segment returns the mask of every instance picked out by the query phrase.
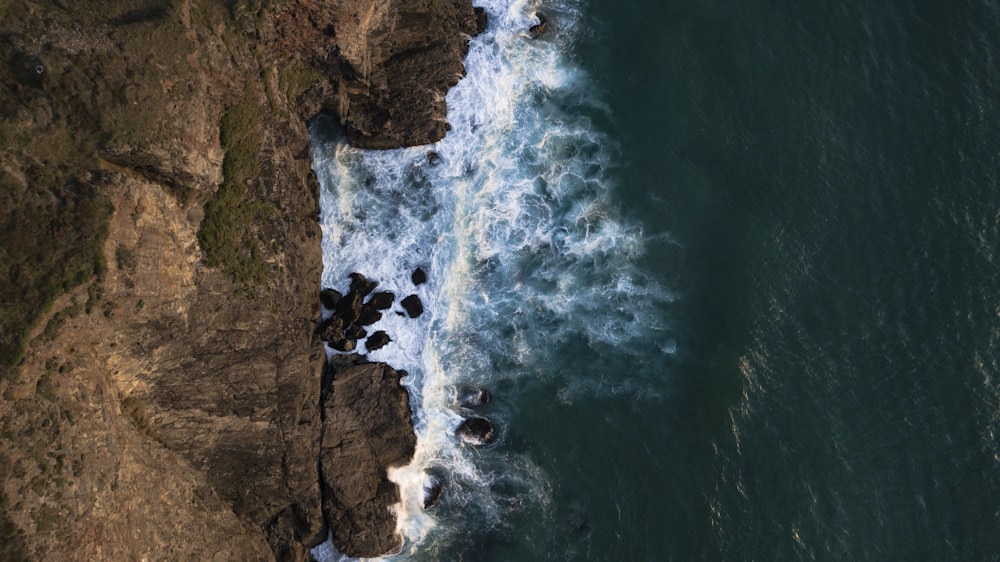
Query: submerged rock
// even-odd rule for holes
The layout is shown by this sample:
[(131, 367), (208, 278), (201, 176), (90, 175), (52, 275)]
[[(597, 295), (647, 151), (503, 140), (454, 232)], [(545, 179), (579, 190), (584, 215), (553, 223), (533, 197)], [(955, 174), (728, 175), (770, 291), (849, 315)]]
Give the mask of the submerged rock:
[(494, 440), (495, 436), (494, 428), (491, 422), (485, 418), (476, 416), (465, 419), (458, 427), (455, 433), (464, 442), (475, 445), (479, 445), (486, 444)]
[(458, 402), (461, 406), (470, 407), (475, 407), (483, 405), (489, 402), (491, 397), (490, 393), (486, 389), (471, 387), (467, 387), (460, 390), (458, 394)]
[(331, 347), (336, 350), (342, 352), (348, 353), (354, 351), (356, 348), (356, 340), (352, 339), (342, 338), (337, 340), (329, 342)]
[(538, 39), (548, 31), (550, 23), (548, 18), (540, 12), (535, 14), (539, 21), (539, 23), (534, 25), (529, 28), (529, 32), (534, 39)]
[(444, 491), (444, 483), (442, 479), (434, 475), (429, 475), (428, 479), (423, 486), (424, 497), (423, 502), (423, 507), (426, 511), (432, 508), (439, 502), (443, 495)]
[(417, 318), (424, 312), (423, 306), (418, 296), (413, 293), (402, 300), (401, 304), (406, 311), (410, 318)]
[(355, 291), (351, 291), (340, 300), (335, 311), (335, 316), (341, 319), (345, 327), (356, 322), (361, 314), (363, 295)]
[(414, 285), (420, 285), (426, 282), (427, 278), (426, 273), (422, 268), (418, 267), (413, 272), (411, 276), (411, 280)]
[(392, 341), (386, 332), (379, 330), (369, 336), (366, 341), (366, 349), (370, 352), (379, 349), (383, 347)]

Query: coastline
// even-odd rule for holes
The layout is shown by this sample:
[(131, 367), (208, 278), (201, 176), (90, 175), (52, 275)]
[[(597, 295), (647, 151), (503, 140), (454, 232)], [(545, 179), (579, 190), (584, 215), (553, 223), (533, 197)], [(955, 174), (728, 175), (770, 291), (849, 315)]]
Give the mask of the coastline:
[[(318, 185), (309, 165), (306, 120), (323, 111), (341, 115), (349, 139), (360, 146), (384, 148), (433, 142), (445, 134), (443, 94), (410, 102), (414, 115), (400, 113), (407, 105), (379, 105), (429, 79), (420, 91), (445, 92), (461, 73), (465, 43), (481, 22), (468, 1), (427, 1), (407, 10), (428, 15), (400, 22), (398, 1), (377, 2), (362, 26), (354, 16), (362, 3), (345, 1), (328, 8), (255, 2), (229, 10), (178, 1), (155, 11), (110, 7), (45, 8), (29, 3), (0, 13), (8, 88), (3, 126), (11, 142), (3, 147), (9, 231), (29, 217), (44, 226), (95, 208), (62, 238), (26, 242), (26, 256), (62, 251), (88, 259), (37, 299), (43, 314), (3, 324), (24, 331), (23, 357), (0, 378), (2, 517), (5, 559), (101, 558), (309, 560), (308, 549), (327, 538), (318, 466), (323, 428), (320, 399), (324, 352), (313, 331), (319, 315), (321, 257), (317, 223)], [(442, 63), (431, 74), (418, 62), (430, 60), (427, 43)], [(32, 215), (35, 200), (44, 200), (53, 217)], [(362, 69), (351, 64), (350, 56), (367, 53)], [(13, 302), (17, 285), (8, 287), (4, 302)], [(45, 264), (34, 269), (38, 277), (49, 274)], [(381, 68), (390, 59), (403, 67)]]

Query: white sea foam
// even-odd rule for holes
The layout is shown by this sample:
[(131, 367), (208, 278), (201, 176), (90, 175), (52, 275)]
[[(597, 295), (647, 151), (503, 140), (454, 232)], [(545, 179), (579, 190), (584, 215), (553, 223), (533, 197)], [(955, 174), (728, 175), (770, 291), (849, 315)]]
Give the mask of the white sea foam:
[[(543, 40), (531, 40), (527, 31), (535, 22), (535, 4), (520, 0), (479, 1), (489, 15), (489, 30), (473, 40), (465, 62), (469, 73), (448, 95), (450, 134), (431, 149), (441, 157), (435, 165), (428, 162), (426, 148), (363, 152), (320, 136), (321, 122), (313, 126), (312, 158), (322, 189), (320, 196), (324, 262), (323, 286), (346, 289), (349, 272), (361, 272), (398, 296), (417, 293), (426, 310), (416, 320), (388, 311), (372, 329), (386, 330), (394, 341), (369, 356), (411, 373), (403, 380), (410, 393), (418, 442), (412, 464), (390, 470), (390, 478), (401, 487), (402, 503), (396, 507), (398, 529), (407, 541), (401, 556), (423, 557), (444, 534), (462, 529), (440, 529), (436, 518), (421, 508), (428, 470), (447, 475), (446, 501), (460, 509), (475, 509), (482, 526), (502, 526), (505, 515), (526, 502), (545, 508), (550, 494), (545, 474), (527, 458), (503, 450), (503, 419), (496, 420), (502, 438), (484, 450), (460, 445), (453, 432), (462, 419), (454, 391), (461, 384), (488, 384), (497, 377), (516, 377), (556, 342), (579, 336), (594, 346), (618, 346), (652, 331), (664, 329), (649, 303), (670, 297), (634, 267), (644, 245), (642, 231), (619, 218), (608, 196), (615, 148), (580, 110), (600, 112), (600, 104), (587, 97), (587, 78), (566, 56), (578, 16), (572, 3), (546, 3), (555, 30)], [(568, 381), (559, 398), (570, 402), (575, 392), (619, 392), (637, 381), (620, 381), (604, 390), (598, 383)], [(418, 265), (428, 273), (428, 282), (414, 288), (409, 275)], [(329, 542), (313, 552), (319, 560), (338, 560)], [(672, 354), (676, 344), (666, 343), (662, 351)], [(514, 366), (493, 371), (500, 362)]]

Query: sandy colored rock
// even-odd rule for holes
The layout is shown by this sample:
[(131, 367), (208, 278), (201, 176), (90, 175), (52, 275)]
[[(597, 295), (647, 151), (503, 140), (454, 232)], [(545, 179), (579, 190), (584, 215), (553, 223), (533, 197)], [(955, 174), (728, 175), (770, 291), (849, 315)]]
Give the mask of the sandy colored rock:
[[(306, 121), (323, 109), (339, 113), (351, 139), (364, 146), (383, 147), (431, 142), (445, 133), (443, 92), (463, 74), (461, 59), (474, 17), (470, 3), (453, 0), (236, 3), (171, 0), (148, 6), (92, 0), (58, 4), (29, 0), (0, 9), (0, 203), (3, 223), (28, 258), (57, 248), (66, 253), (32, 273), (63, 291), (45, 313), (40, 305), (13, 321), (27, 337), (21, 364), (0, 370), (0, 560), (308, 560), (308, 548), (327, 538), (324, 513), (345, 517), (322, 493), (362, 477), (329, 447), (323, 449), (326, 479), (320, 485), (322, 347), (316, 334), (321, 258), (317, 182), (309, 167)], [(389, 443), (368, 467), (377, 474), (412, 453), (412, 429), (398, 385), (364, 408), (390, 408), (396, 428), (382, 431)], [(382, 514), (351, 516), (355, 529), (369, 521), (379, 537), (364, 549), (395, 545)], [(342, 396), (322, 404), (327, 420), (353, 415), (361, 407)], [(215, 220), (236, 244), (210, 250), (204, 228)], [(19, 236), (27, 217), (62, 238)], [(94, 259), (63, 270), (84, 240)], [(380, 480), (371, 501), (386, 502), (397, 492)], [(89, 210), (93, 220), (65, 228), (65, 219)]]

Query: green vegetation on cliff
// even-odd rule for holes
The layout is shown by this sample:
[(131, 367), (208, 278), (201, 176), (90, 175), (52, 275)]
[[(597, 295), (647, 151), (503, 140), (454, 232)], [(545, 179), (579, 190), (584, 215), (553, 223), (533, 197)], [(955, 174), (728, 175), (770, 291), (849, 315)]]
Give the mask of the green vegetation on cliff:
[(103, 251), (103, 244), (108, 232), (107, 222), (113, 210), (109, 202), (93, 185), (62, 170), (40, 167), (29, 170), (25, 178), (18, 178), (0, 170), (0, 208), (5, 210), (0, 217), (0, 373), (19, 363), (26, 347), (28, 334), (39, 318), (59, 295), (103, 272), (106, 266)]
[(267, 268), (261, 256), (260, 244), (253, 231), (254, 223), (271, 215), (274, 209), (269, 204), (250, 199), (248, 183), (260, 174), (258, 156), (260, 141), (258, 131), (260, 109), (248, 93), (242, 101), (228, 108), (220, 121), (220, 140), (226, 152), (223, 162), (223, 183), (204, 205), (205, 215), (198, 233), (198, 239), (207, 265), (220, 267), (237, 282), (249, 287), (263, 281)]

